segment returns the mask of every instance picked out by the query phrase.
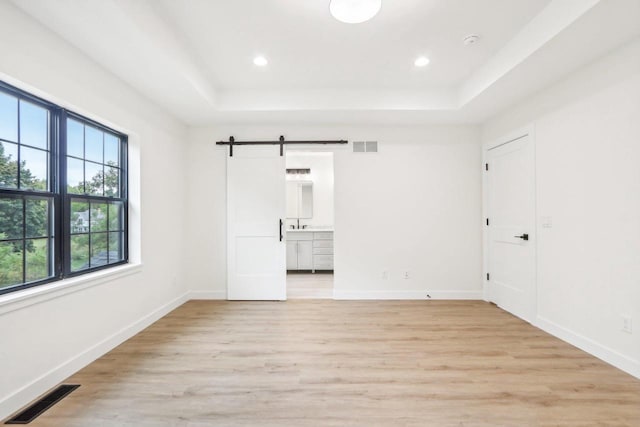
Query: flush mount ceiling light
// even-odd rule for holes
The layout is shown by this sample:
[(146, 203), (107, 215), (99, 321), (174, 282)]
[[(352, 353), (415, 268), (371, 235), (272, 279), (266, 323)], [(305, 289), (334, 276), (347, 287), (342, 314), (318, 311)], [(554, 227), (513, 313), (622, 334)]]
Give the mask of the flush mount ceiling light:
[(414, 62), (414, 65), (417, 67), (423, 67), (427, 66), (430, 62), (430, 61), (427, 57), (423, 56), (419, 56)]
[(330, 0), (330, 12), (334, 18), (344, 23), (355, 24), (361, 23), (371, 19), (380, 11), (382, 0)]
[(259, 67), (263, 67), (267, 65), (268, 65), (268, 60), (263, 56), (256, 56), (253, 60), (254, 65), (258, 66)]

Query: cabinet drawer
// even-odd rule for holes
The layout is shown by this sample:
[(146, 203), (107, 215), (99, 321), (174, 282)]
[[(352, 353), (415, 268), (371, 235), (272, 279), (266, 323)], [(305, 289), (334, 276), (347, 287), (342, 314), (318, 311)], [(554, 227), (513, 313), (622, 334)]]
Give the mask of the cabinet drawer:
[(314, 255), (314, 265), (323, 264), (333, 264), (333, 255)]
[(296, 240), (298, 241), (313, 240), (313, 233), (311, 232), (287, 232), (286, 237), (287, 240), (291, 240), (292, 241)]
[(334, 268), (333, 263), (317, 263), (315, 264), (314, 265), (314, 269), (317, 270), (333, 270)]
[(333, 240), (314, 240), (313, 243), (313, 247), (316, 248), (333, 248)]
[(313, 248), (313, 254), (316, 255), (333, 255), (333, 248), (318, 247), (314, 247), (316, 248)]
[(333, 240), (333, 232), (315, 232), (314, 235), (314, 239), (319, 240)]

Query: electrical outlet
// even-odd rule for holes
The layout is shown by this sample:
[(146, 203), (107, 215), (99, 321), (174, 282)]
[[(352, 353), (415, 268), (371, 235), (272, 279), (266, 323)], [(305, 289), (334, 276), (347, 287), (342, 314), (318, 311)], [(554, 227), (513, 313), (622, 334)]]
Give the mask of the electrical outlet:
[(632, 332), (632, 320), (631, 318), (626, 316), (622, 316), (622, 331), (631, 334)]
[(409, 279), (410, 277), (409, 271), (404, 271), (403, 274), (403, 278), (405, 279)]
[(384, 270), (383, 272), (382, 270), (381, 277), (383, 280), (387, 280), (389, 276), (389, 274), (387, 270)]

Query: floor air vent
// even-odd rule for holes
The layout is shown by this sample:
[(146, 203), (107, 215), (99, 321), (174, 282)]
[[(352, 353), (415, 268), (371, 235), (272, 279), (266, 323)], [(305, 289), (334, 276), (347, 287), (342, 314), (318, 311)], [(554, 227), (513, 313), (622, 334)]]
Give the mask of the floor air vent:
[(72, 392), (81, 385), (61, 385), (40, 399), (33, 403), (28, 407), (4, 423), (6, 424), (28, 424), (54, 405)]

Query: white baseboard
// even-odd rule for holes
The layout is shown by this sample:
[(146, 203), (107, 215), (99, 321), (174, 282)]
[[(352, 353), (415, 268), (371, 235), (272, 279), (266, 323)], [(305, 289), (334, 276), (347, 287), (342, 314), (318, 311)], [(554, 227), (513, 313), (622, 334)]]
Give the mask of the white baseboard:
[(190, 291), (188, 296), (190, 300), (226, 300), (227, 298), (226, 291)]
[(535, 326), (550, 334), (555, 336), (596, 357), (611, 365), (624, 371), (635, 377), (640, 379), (640, 361), (628, 357), (593, 340), (572, 331), (554, 322), (539, 316), (538, 315)]
[(46, 373), (0, 401), (0, 420), (6, 418), (56, 385), (108, 352), (128, 339), (132, 337), (189, 300), (189, 293), (188, 292), (160, 307), (98, 343)]
[(353, 291), (349, 290), (338, 290), (334, 289), (333, 295), (334, 299), (343, 300), (437, 300), (482, 300), (482, 291), (434, 291), (426, 290), (422, 291), (408, 290), (403, 291), (399, 290), (390, 291), (384, 290), (357, 290)]

